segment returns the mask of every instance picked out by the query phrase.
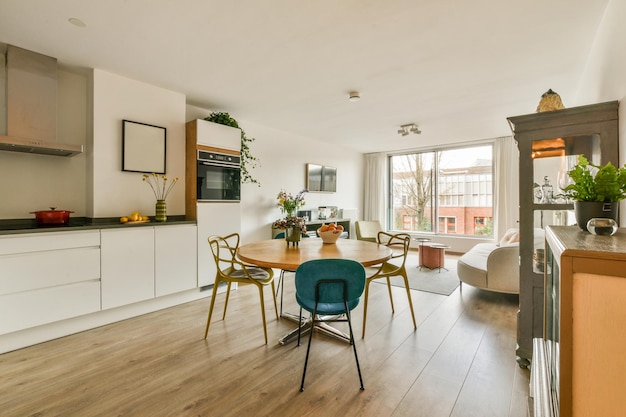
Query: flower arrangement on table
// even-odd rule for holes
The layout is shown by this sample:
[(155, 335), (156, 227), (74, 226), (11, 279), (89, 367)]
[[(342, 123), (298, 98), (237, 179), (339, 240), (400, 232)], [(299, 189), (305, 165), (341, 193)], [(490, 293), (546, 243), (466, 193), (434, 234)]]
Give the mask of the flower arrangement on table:
[(302, 233), (306, 233), (307, 229), (306, 228), (306, 220), (302, 217), (291, 216), (283, 219), (276, 220), (272, 225), (273, 228), (277, 229), (300, 228)]
[(277, 204), (280, 208), (282, 213), (287, 213), (287, 217), (293, 217), (297, 209), (305, 205), (304, 195), (307, 191), (306, 189), (302, 189), (295, 197), (291, 193), (287, 193), (283, 190), (280, 191), (277, 196)]
[(272, 226), (274, 228), (283, 229), (294, 228), (296, 227), (301, 229), (303, 233), (306, 233), (306, 222), (304, 218), (295, 216), (297, 209), (305, 205), (304, 194), (308, 191), (304, 189), (294, 196), (282, 190), (277, 194), (277, 204), (282, 213), (286, 213), (286, 217), (275, 221)]
[(179, 179), (178, 177), (174, 178), (171, 183), (168, 184), (168, 177), (165, 175), (159, 175), (155, 173), (150, 174), (143, 174), (143, 181), (147, 182), (152, 189), (157, 200), (165, 200), (172, 189), (176, 183)]

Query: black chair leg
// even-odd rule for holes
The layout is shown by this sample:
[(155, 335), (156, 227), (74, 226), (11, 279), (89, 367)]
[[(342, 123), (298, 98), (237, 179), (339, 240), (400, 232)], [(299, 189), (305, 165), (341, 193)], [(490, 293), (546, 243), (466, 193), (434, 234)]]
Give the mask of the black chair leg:
[(302, 324), (302, 307), (300, 307), (299, 320), (300, 325), (299, 325), (298, 329), (298, 333), (297, 346), (299, 346), (302, 344), (300, 343)]
[(360, 390), (365, 390), (364, 386), (359, 362), (355, 343), (354, 339), (352, 326), (351, 323), (351, 316), (350, 311), (348, 307), (346, 302), (346, 313), (350, 334), (350, 341), (352, 345), (355, 357), (357, 368), (360, 384)]
[(281, 270), (281, 272), (279, 276), (278, 285), (276, 289), (276, 293), (275, 295), (277, 298), (278, 294), (278, 290), (281, 285), (282, 279), (283, 279), (284, 271), (285, 270)]
[(314, 310), (314, 311), (311, 317), (312, 321), (312, 325), (311, 330), (309, 334), (309, 338), (306, 355), (300, 390), (302, 393), (304, 390), (304, 385), (307, 367), (308, 365), (309, 356), (311, 345), (313, 333), (313, 327), (314, 327), (317, 308), (317, 303), (314, 309)]

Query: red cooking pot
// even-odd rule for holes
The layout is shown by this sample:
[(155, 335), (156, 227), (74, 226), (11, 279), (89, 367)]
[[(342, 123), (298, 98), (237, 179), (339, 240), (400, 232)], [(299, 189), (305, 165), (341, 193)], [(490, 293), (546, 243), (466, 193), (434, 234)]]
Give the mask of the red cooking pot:
[(57, 211), (55, 207), (51, 207), (50, 210), (47, 210), (31, 212), (31, 214), (35, 214), (36, 218), (36, 222), (38, 226), (62, 225), (66, 225), (69, 223), (69, 219), (70, 213), (73, 213), (73, 211), (62, 210), (58, 210)]

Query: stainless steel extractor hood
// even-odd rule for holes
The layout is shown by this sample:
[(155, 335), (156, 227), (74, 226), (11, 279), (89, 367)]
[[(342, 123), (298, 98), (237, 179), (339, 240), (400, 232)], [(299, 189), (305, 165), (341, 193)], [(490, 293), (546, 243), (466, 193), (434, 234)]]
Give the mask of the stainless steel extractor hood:
[(57, 59), (7, 44), (6, 59), (7, 136), (0, 135), (0, 150), (7, 151), (24, 152), (60, 156), (73, 156), (83, 152), (83, 145), (64, 144), (57, 141)]

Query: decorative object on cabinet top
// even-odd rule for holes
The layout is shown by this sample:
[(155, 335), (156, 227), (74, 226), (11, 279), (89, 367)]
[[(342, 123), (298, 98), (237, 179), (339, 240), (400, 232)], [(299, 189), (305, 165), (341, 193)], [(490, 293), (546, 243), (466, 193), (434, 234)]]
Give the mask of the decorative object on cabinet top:
[(258, 159), (252, 155), (249, 145), (256, 139), (254, 138), (247, 137), (245, 132), (239, 125), (237, 121), (226, 112), (213, 112), (203, 120), (224, 125), (240, 129), (241, 133), (241, 183), (248, 183), (257, 184), (260, 188), (260, 183), (254, 178), (250, 172), (250, 170), (256, 168), (258, 164)]
[(543, 94), (537, 108), (537, 112), (543, 112), (550, 111), (559, 110), (564, 108), (561, 98), (557, 93), (550, 89)]
[(578, 226), (584, 231), (589, 231), (588, 224), (591, 218), (603, 218), (617, 220), (618, 210), (618, 203), (626, 197), (626, 166), (618, 169), (609, 161), (603, 166), (591, 164), (583, 155), (579, 155), (577, 164), (567, 173), (573, 182), (563, 189), (563, 194), (569, 199), (574, 200), (574, 210)]
[(617, 222), (613, 219), (609, 218), (591, 218), (587, 223), (587, 229), (592, 235), (609, 236), (613, 235), (617, 232), (618, 228)]

